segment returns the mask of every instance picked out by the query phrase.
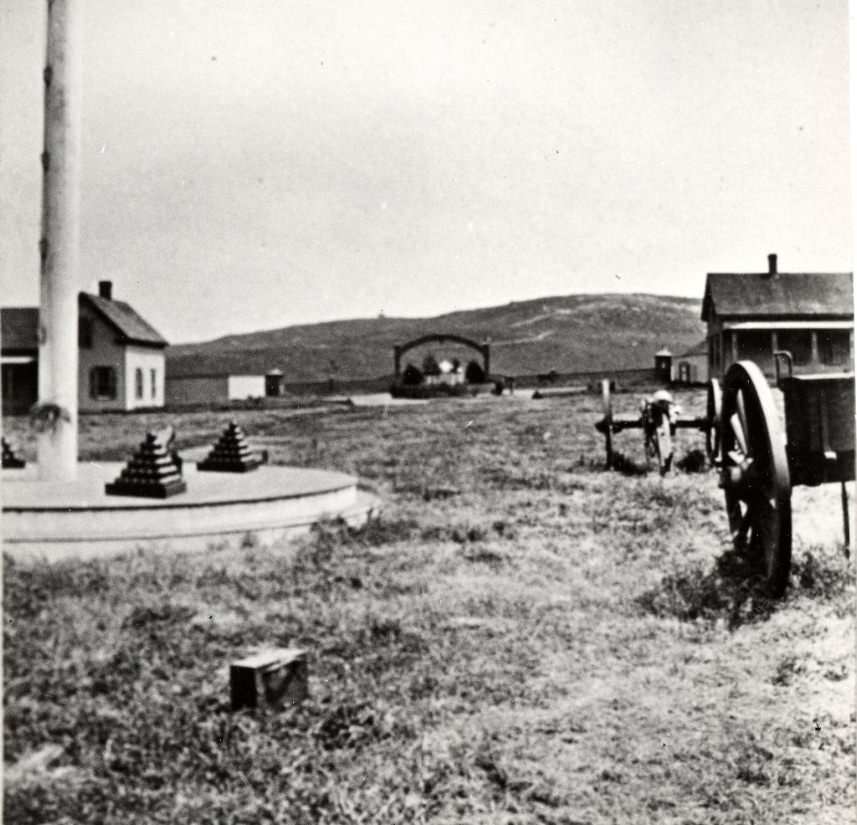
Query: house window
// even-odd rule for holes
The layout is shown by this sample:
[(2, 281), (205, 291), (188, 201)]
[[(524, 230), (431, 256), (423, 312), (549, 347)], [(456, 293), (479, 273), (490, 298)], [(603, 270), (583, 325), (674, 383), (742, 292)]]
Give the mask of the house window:
[(109, 366), (95, 366), (90, 371), (90, 398), (97, 400), (112, 400), (116, 398), (117, 383), (116, 380), (116, 372), (114, 368)]
[(151, 369), (150, 372), (151, 394), (152, 399), (155, 399), (157, 396), (157, 369)]
[(143, 370), (140, 368), (135, 368), (135, 395), (136, 399), (143, 399), (144, 395), (144, 379)]
[(772, 352), (772, 344), (771, 333), (764, 331), (741, 331), (737, 336), (737, 360), (751, 360), (759, 362), (766, 362), (771, 360)]
[(78, 346), (82, 349), (92, 349), (93, 329), (93, 324), (92, 319), (81, 317), (78, 322)]
[(817, 333), (818, 341), (819, 355), (822, 365), (840, 365), (845, 364), (851, 359), (850, 334), (849, 330), (822, 330)]
[(794, 365), (799, 366), (805, 365), (810, 363), (812, 359), (812, 339), (810, 331), (798, 330), (789, 330), (777, 332), (777, 346), (779, 350), (784, 350), (791, 353)]

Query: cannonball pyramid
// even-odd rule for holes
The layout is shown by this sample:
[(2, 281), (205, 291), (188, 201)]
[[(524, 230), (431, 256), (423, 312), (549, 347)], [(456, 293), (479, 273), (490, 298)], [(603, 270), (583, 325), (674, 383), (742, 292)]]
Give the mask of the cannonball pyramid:
[(110, 495), (135, 496), (154, 498), (167, 498), (186, 491), (186, 484), (163, 439), (152, 432), (148, 432), (140, 447), (114, 482), (105, 485), (105, 494)]
[(262, 463), (260, 457), (251, 450), (244, 433), (233, 419), (228, 425), (205, 460), (197, 464), (197, 471), (225, 472), (244, 473), (255, 469)]

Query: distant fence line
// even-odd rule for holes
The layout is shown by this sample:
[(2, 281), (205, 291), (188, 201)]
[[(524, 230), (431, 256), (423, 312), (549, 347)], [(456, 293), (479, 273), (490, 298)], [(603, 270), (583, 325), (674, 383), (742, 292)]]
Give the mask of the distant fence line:
[(530, 388), (543, 386), (582, 385), (588, 385), (600, 382), (603, 378), (614, 382), (619, 387), (623, 386), (649, 383), (656, 380), (655, 368), (614, 369), (608, 369), (579, 372), (557, 372), (515, 375), (515, 387)]
[[(655, 372), (652, 367), (614, 370), (609, 369), (580, 372), (555, 372), (532, 374), (492, 373), (492, 378), (514, 377), (515, 388), (530, 388), (555, 385), (587, 385), (598, 382), (605, 378), (615, 382), (618, 387), (649, 383), (655, 380)], [(395, 377), (391, 374), (369, 379), (357, 379), (343, 380), (334, 378), (323, 381), (291, 382), (284, 382), (283, 389), (286, 394), (301, 395), (315, 395), (381, 392), (387, 392)]]

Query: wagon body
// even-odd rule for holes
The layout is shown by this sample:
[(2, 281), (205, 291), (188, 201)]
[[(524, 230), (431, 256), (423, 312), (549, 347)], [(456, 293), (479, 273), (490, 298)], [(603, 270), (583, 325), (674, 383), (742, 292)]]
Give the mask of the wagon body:
[(815, 486), (823, 483), (848, 481), (855, 479), (855, 386), (853, 373), (790, 376), (781, 378), (777, 382), (784, 395), (787, 458), (792, 485), (804, 485)]

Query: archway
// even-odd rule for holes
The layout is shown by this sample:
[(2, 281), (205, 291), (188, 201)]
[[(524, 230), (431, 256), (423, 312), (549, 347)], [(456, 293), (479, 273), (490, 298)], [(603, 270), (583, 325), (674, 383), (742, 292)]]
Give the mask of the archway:
[(460, 344), (475, 350), (481, 354), (483, 362), (483, 368), (486, 379), (490, 373), (490, 343), (487, 341), (480, 343), (472, 339), (454, 334), (444, 333), (423, 335), (404, 344), (395, 344), (394, 349), (394, 376), (397, 381), (401, 376), (401, 360), (403, 355), (410, 350), (429, 342), (443, 343), (450, 342)]

